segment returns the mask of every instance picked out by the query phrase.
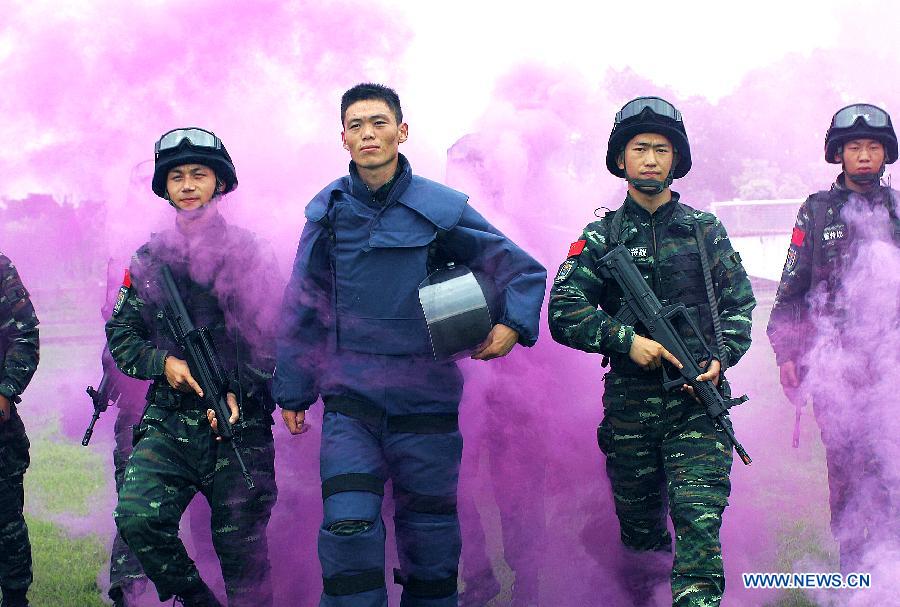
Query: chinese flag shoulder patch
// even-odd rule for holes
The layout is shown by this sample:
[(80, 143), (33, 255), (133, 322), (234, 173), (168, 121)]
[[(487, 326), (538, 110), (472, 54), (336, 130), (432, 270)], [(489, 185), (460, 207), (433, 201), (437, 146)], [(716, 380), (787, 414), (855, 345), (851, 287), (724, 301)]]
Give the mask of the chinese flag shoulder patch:
[(805, 231), (798, 227), (794, 227), (793, 230), (791, 240), (791, 244), (798, 246), (802, 246), (805, 238)]
[(125, 272), (122, 286), (129, 288), (132, 286), (132, 283), (129, 269), (126, 269)]
[(586, 245), (586, 240), (578, 240), (570, 245), (570, 248), (568, 252), (568, 257), (577, 256), (581, 254)]

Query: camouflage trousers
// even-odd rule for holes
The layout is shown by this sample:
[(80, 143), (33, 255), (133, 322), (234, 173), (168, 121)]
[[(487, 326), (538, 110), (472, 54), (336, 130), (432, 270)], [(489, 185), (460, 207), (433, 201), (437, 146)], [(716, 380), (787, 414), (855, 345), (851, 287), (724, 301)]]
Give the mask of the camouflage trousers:
[(32, 582), (32, 558), (28, 532), (23, 513), (24, 501), (23, 476), (30, 462), (29, 455), (29, 442), (21, 419), (13, 405), (9, 420), (0, 425), (0, 586), (11, 589), (28, 589)]
[[(670, 513), (675, 533), (675, 556), (671, 576), (673, 606), (710, 607), (720, 605), (725, 583), (719, 532), (730, 489), (731, 448), (724, 445), (722, 433), (718, 432), (699, 404), (680, 391), (666, 393), (657, 376), (633, 377), (608, 373), (605, 378), (604, 418), (598, 430), (598, 441), (606, 456), (606, 468), (611, 484), (623, 544), (633, 551), (671, 551), (671, 537), (666, 526), (666, 517)], [(651, 593), (653, 580), (631, 580), (636, 595)]]
[[(110, 593), (111, 597), (127, 587), (133, 587), (136, 594), (142, 593), (146, 583), (147, 579), (139, 562), (122, 538), (121, 534), (117, 532), (114, 538), (111, 552), (110, 565)], [(131, 403), (119, 408), (114, 427), (115, 437), (115, 448), (113, 456), (116, 492), (120, 492), (124, 483), (126, 467), (133, 448), (133, 427), (139, 424), (143, 407), (143, 403)]]
[(210, 504), (213, 544), (221, 565), (230, 607), (265, 607), (273, 604), (266, 529), (277, 495), (274, 473), (274, 450), (270, 414), (246, 420), (238, 446), (255, 484), (254, 490), (248, 488), (241, 474), (231, 446), (215, 441), (203, 410), (196, 408), (166, 409), (151, 405), (135, 432), (136, 444), (127, 467), (115, 514), (118, 530), (155, 586), (161, 601), (188, 592), (200, 583), (199, 573), (178, 536), (179, 522), (191, 499), (200, 491)]

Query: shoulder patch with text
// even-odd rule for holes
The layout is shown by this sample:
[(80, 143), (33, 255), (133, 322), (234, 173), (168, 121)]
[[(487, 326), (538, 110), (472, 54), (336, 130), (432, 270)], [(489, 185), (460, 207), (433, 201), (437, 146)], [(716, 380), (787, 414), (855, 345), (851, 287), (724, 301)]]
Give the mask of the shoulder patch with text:
[(125, 301), (128, 292), (132, 284), (129, 270), (125, 270), (125, 275), (123, 279), (123, 283), (120, 287), (117, 296), (115, 305), (113, 311), (114, 316), (119, 314)]
[(792, 272), (796, 266), (797, 258), (797, 249), (795, 245), (791, 245), (788, 251), (785, 266), (785, 270), (788, 272)]
[(554, 279), (554, 284), (559, 284), (565, 281), (572, 273), (577, 265), (577, 260), (573, 258), (569, 258), (562, 263)]

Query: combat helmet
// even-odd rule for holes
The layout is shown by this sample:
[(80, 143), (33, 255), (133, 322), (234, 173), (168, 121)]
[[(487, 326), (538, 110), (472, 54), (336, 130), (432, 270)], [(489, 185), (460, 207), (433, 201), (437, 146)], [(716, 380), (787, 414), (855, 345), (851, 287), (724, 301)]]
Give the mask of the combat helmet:
[[(606, 159), (607, 168), (613, 175), (626, 179), (641, 191), (660, 192), (671, 184), (673, 179), (685, 176), (691, 168), (691, 157), (689, 144), (681, 114), (673, 105), (661, 98), (660, 97), (639, 97), (626, 103), (616, 115), (613, 128), (610, 135)], [(663, 135), (671, 141), (677, 155), (676, 161), (665, 181), (635, 179), (628, 179), (625, 171), (618, 166), (618, 157), (630, 140), (638, 134), (651, 132)]]
[(213, 133), (204, 129), (192, 127), (171, 130), (161, 136), (155, 145), (155, 162), (152, 183), (153, 192), (159, 197), (167, 199), (166, 184), (168, 173), (172, 168), (186, 164), (200, 164), (210, 167), (215, 173), (217, 178), (226, 185), (223, 194), (233, 191), (238, 185), (235, 168), (231, 158), (221, 140)]
[(828, 163), (839, 164), (835, 157), (841, 146), (848, 141), (855, 139), (873, 139), (881, 142), (885, 149), (885, 163), (890, 164), (896, 161), (898, 157), (898, 141), (891, 120), (890, 115), (879, 107), (869, 104), (858, 103), (847, 106), (837, 111), (833, 117), (825, 138), (825, 158)]

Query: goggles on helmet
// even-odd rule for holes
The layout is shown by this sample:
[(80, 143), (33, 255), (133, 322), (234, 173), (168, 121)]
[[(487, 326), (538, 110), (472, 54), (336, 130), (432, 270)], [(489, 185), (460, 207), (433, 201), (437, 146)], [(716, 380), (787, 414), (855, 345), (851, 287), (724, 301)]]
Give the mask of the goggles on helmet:
[(658, 115), (669, 118), (677, 122), (682, 122), (682, 117), (680, 112), (672, 105), (663, 99), (656, 97), (639, 97), (629, 102), (616, 114), (615, 119), (616, 124), (640, 114), (647, 109)]
[(160, 153), (177, 148), (186, 140), (191, 146), (219, 150), (223, 149), (222, 141), (213, 133), (200, 128), (192, 127), (193, 128), (174, 129), (162, 135), (155, 145), (155, 155), (157, 159)]
[(867, 104), (854, 104), (841, 109), (834, 116), (831, 124), (831, 128), (848, 128), (854, 125), (858, 119), (862, 119), (870, 128), (883, 128), (890, 125), (890, 117), (885, 111), (875, 106)]

